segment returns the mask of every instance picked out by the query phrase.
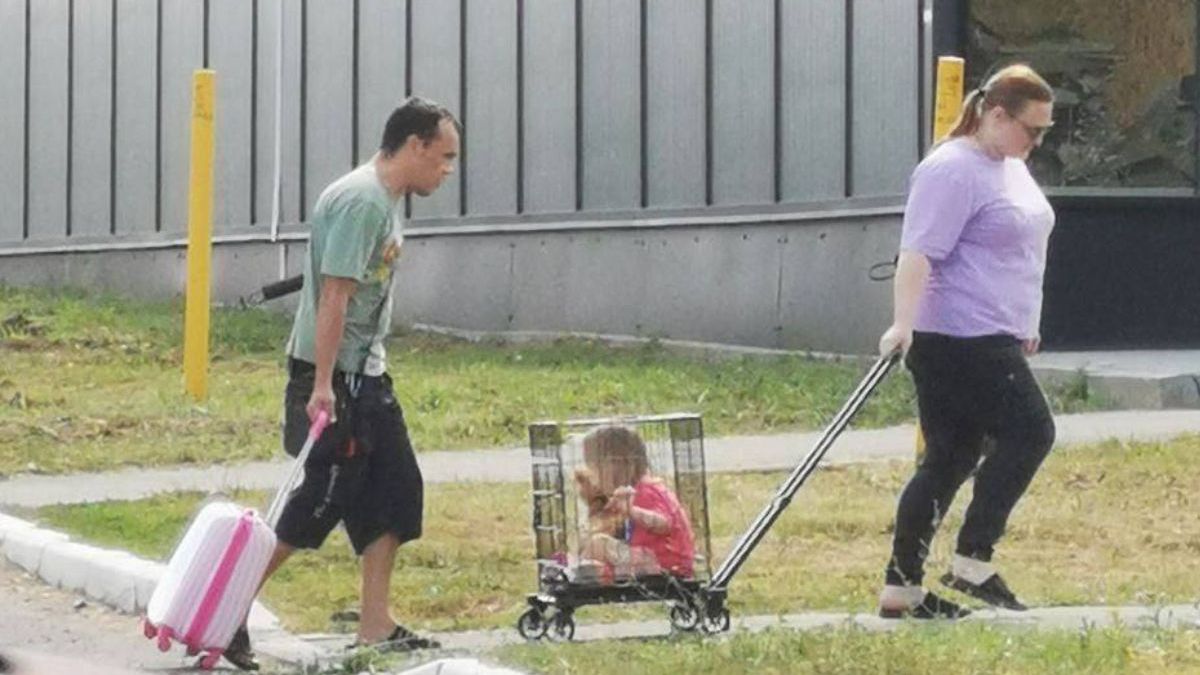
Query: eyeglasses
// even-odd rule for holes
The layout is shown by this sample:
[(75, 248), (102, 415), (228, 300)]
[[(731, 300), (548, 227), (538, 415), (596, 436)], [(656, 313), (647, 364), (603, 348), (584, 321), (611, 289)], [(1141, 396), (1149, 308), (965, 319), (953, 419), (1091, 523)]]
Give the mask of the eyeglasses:
[(1009, 117), (1021, 126), (1031, 141), (1036, 144), (1041, 144), (1047, 134), (1054, 126), (1053, 122), (1044, 126), (1032, 125), (1028, 124), (1015, 115), (1009, 113)]

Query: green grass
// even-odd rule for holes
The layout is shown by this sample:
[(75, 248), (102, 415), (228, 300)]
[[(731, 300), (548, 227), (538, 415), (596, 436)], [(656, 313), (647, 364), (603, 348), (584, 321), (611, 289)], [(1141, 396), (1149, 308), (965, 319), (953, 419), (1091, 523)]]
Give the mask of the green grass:
[[(1200, 472), (1194, 471), (1200, 436), (1189, 436), (1166, 443), (1109, 443), (1052, 454), (1012, 518), (996, 562), (1022, 598), (1037, 606), (1091, 604), (1158, 604), (1196, 601), (1195, 560), (1200, 553)], [(811, 610), (872, 612), (888, 553), (896, 497), (911, 469), (903, 463), (850, 466), (818, 472), (772, 529), (729, 588), (734, 615), (786, 613)], [(400, 551), (392, 598), (397, 616), (425, 629), (510, 628), (523, 607), (525, 593), (535, 590), (527, 484), (432, 484), (427, 487), (424, 538)], [(195, 509), (199, 495), (173, 495), (143, 501), (46, 508), (35, 514), (39, 520), (89, 541), (127, 548), (147, 557), (166, 558)], [(292, 630), (321, 631), (331, 629), (330, 613), (357, 604), (357, 566), (343, 535), (336, 531), (322, 551), (296, 556), (266, 588), (266, 599)], [(714, 552), (720, 559), (775, 492), (784, 475), (776, 474), (718, 474), (709, 478)], [(934, 579), (946, 568), (970, 489), (966, 486), (934, 546), (928, 568)], [(646, 604), (639, 608), (581, 608), (579, 623), (604, 621), (614, 617), (665, 616), (661, 607)], [(263, 504), (267, 494), (235, 494), (241, 504)]]
[(540, 673), (603, 675), (673, 675), (680, 672), (692, 675), (737, 673), (845, 675), (867, 673), (909, 674), (950, 673), (965, 675), (1050, 674), (1059, 675), (1136, 673), (1140, 675), (1200, 673), (1200, 632), (1154, 630), (1138, 631), (1122, 628), (1043, 632), (1001, 628), (982, 624), (963, 624), (951, 626), (906, 626), (889, 633), (873, 633), (853, 628), (808, 632), (773, 630), (755, 634), (735, 634), (726, 639), (623, 640), (599, 643), (521, 645), (502, 649), (496, 654), (501, 662)]
[[(209, 399), (198, 405), (183, 395), (181, 374), (182, 308), (180, 302), (138, 302), (74, 291), (19, 290), (0, 286), (0, 475), (22, 472), (60, 473), (173, 464), (204, 464), (269, 458), (277, 454), (279, 418), (284, 381), (282, 349), (291, 324), (289, 317), (257, 309), (214, 309)], [(580, 339), (533, 345), (479, 344), (413, 332), (396, 336), (389, 343), (389, 365), (418, 451), (513, 446), (525, 443), (526, 424), (537, 419), (686, 410), (702, 414), (709, 436), (818, 428), (837, 410), (864, 370), (859, 365), (818, 361), (803, 357), (704, 359), (675, 354), (656, 344), (619, 348)], [(856, 420), (858, 426), (877, 427), (912, 420), (915, 407), (909, 377), (899, 374), (888, 379)], [(1099, 404), (1071, 387), (1050, 394), (1057, 410), (1078, 410)]]
[[(183, 396), (180, 371), (181, 307), (178, 303), (141, 303), (74, 292), (23, 291), (0, 287), (0, 475), (26, 471), (53, 473), (151, 465), (234, 461), (272, 457), (278, 446), (278, 425), (284, 381), (282, 348), (291, 323), (287, 317), (259, 310), (219, 309), (214, 311), (210, 398), (199, 406)], [(390, 367), (418, 450), (521, 445), (529, 422), (539, 419), (617, 413), (667, 412), (682, 409), (703, 413), (710, 434), (813, 428), (833, 413), (859, 376), (859, 367), (802, 358), (704, 360), (675, 355), (655, 345), (619, 349), (576, 339), (536, 345), (475, 344), (421, 333), (396, 336), (389, 344)], [(911, 388), (904, 377), (890, 380), (861, 417), (861, 425), (878, 426), (910, 419), (913, 411)]]

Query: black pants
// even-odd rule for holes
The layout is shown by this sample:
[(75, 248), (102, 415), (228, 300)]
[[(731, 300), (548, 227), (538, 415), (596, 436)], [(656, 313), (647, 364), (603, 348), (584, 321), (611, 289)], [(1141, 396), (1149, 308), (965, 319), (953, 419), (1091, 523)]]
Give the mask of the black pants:
[[(939, 523), (946, 514), (959, 487), (976, 469), (974, 494), (957, 541), (957, 554), (988, 562), (1017, 501), (1022, 496), (1054, 442), (1055, 426), (1044, 396), (1032, 374), (1016, 338), (1001, 335), (962, 339), (933, 333), (916, 333), (906, 361), (916, 387), (920, 421), (926, 440), (926, 453), (900, 497), (896, 518), (893, 554), (886, 571), (887, 584), (921, 584), (923, 577), (923, 566)], [(980, 457), (985, 434), (995, 442), (981, 464)]]
[[(335, 371), (333, 379), (338, 421), (327, 428), (315, 445), (306, 462), (303, 482), (290, 494), (275, 530), (280, 540), (296, 548), (318, 548), (338, 522), (342, 522), (355, 551), (361, 555), (370, 544), (389, 531), (402, 543), (421, 537), (423, 515), (423, 481), (390, 377), (386, 374), (376, 377), (350, 376)], [(299, 454), (310, 425), (305, 409), (313, 388), (315, 373), (313, 364), (293, 359), (289, 361), (289, 379), (285, 396), (284, 450), (293, 456)]]

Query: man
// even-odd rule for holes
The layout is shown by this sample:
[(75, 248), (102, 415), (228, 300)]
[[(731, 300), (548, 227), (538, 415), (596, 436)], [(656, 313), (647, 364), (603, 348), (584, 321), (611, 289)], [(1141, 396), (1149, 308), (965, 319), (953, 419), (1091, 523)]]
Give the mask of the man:
[[(414, 96), (394, 110), (387, 121), (378, 152), (371, 160), (335, 181), (321, 194), (313, 211), (302, 295), (287, 348), (289, 375), (285, 398), (284, 447), (293, 456), (299, 452), (311, 421), (323, 410), (333, 420), (315, 446), (306, 464), (303, 483), (293, 492), (275, 528), (279, 540), (263, 582), (298, 548), (317, 549), (340, 521), (362, 563), (361, 608), (357, 643), (387, 649), (414, 649), (438, 646), (398, 624), (389, 613), (389, 588), (397, 547), (421, 536), (424, 485), (386, 367), (384, 346), (392, 311), (392, 281), (402, 242), (402, 197), (411, 194), (430, 196), (453, 171), (459, 148), (460, 125), (446, 108)], [(224, 654), (239, 669), (258, 669), (244, 626)]]

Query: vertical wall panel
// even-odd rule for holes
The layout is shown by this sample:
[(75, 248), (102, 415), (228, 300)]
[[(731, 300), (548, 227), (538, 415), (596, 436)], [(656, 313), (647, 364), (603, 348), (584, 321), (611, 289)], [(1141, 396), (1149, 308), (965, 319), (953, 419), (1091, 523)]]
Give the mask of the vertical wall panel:
[(108, 235), (111, 227), (111, 139), (110, 132), (112, 117), (112, 17), (113, 0), (92, 0), (74, 3), (72, 47), (73, 77), (71, 172), (71, 235)]
[(303, 101), (301, 95), (301, 55), (303, 47), (301, 41), (303, 18), (302, 0), (281, 0), (284, 20), (283, 41), (282, 103), (281, 122), (281, 162), (282, 170), (281, 193), (281, 222), (296, 224), (303, 221), (304, 201), (302, 197), (303, 179), (303, 162), (302, 119)]
[(282, 82), (280, 157), (281, 186), (280, 211), (280, 224), (300, 222), (300, 179), (301, 173), (300, 150), (300, 46), (301, 0), (259, 0), (258, 5), (258, 54), (256, 90), (257, 102), (256, 110), (255, 167), (255, 221), (269, 227), (271, 218), (275, 175), (275, 140), (276, 108), (275, 94), (277, 71), (277, 34), (281, 11), (283, 25)]
[[(412, 8), (412, 90), (414, 94), (433, 99), (461, 118), (462, 110), (460, 91), (461, 57), (461, 6), (459, 0), (410, 0)], [(455, 216), (460, 212), (460, 176), (450, 177), (435, 194), (427, 198), (414, 197), (412, 204), (412, 217)], [(469, 128), (465, 131), (469, 141), (471, 132)]]
[(466, 121), (471, 139), (469, 156), (462, 170), (466, 173), (467, 212), (471, 214), (511, 214), (516, 212), (517, 111), (516, 52), (517, 48), (516, 3), (487, 0), (468, 0), (466, 74), (469, 96)]
[(29, 91), (28, 224), (30, 239), (53, 239), (66, 236), (67, 200), (68, 50), (64, 48), (68, 43), (68, 0), (36, 0), (30, 5), (29, 48)]
[(155, 231), (157, 186), (156, 163), (156, 62), (157, 2), (153, 0), (117, 0), (116, 136), (114, 142), (117, 149), (115, 184), (115, 226), (118, 233)]
[(705, 112), (705, 4), (694, 0), (653, 0), (648, 2), (647, 27), (647, 181), (649, 206), (703, 206), (706, 198)]
[(25, 0), (0, 0), (0, 65), (0, 91), (12, 93), (0, 97), (0, 205), (0, 242), (14, 242), (24, 237), (25, 127), (24, 106), (26, 29), (25, 22)]
[(209, 0), (209, 66), (218, 73), (218, 113), (216, 117), (216, 136), (213, 222), (215, 230), (248, 226), (251, 222), (252, 163), (253, 63), (254, 2), (246, 0)]
[[(190, 158), (190, 121), (192, 101), (192, 79), (195, 70), (203, 67), (203, 4), (188, 0), (162, 0), (162, 16), (161, 139), (161, 172), (159, 189), (161, 228), (164, 232), (186, 232), (187, 223)], [(223, 92), (223, 84), (219, 73), (216, 90), (219, 102)], [(221, 117), (222, 105), (218, 102), (217, 117)], [(122, 161), (123, 151), (118, 151), (118, 161)]]
[(305, 218), (309, 216), (322, 190), (330, 183), (353, 168), (352, 128), (353, 120), (353, 3), (342, 0), (307, 0), (306, 35), (304, 42), (306, 74), (304, 111), (304, 158)]
[(863, 196), (904, 193), (908, 174), (917, 160), (918, 134), (918, 33), (920, 29), (917, 0), (876, 0), (868, 2), (855, 2), (853, 13), (853, 50), (852, 191), (855, 196)]
[[(900, 194), (918, 151), (919, 0), (712, 0), (712, 54), (705, 53), (705, 5), (701, 0), (277, 0), (0, 0), (0, 90), (11, 92), (0, 104), (0, 241), (20, 240), (26, 227), (35, 239), (120, 234), (186, 230), (192, 73), (203, 64), (206, 15), (210, 66), (218, 72), (218, 134), (215, 218), (218, 227), (270, 222), (275, 164), (276, 31), (283, 12), (282, 223), (299, 223), (327, 184), (375, 151), (386, 115), (403, 98), (407, 71), (413, 92), (439, 101), (466, 119), (465, 162), (434, 197), (413, 200), (414, 217), (456, 217), (463, 208), (471, 215), (589, 211), (702, 206), (708, 180), (718, 206), (837, 199), (850, 191), (856, 196)], [(847, 120), (846, 81), (853, 104)]]
[(359, 19), (358, 70), (359, 85), (358, 94), (358, 162), (367, 161), (378, 148), (387, 117), (405, 97), (405, 77), (406, 29), (405, 3), (401, 0), (360, 0)]
[(583, 0), (582, 112), (583, 152), (583, 207), (590, 210), (637, 208), (641, 201), (640, 56), (639, 0)]
[(256, 1), (256, 47), (257, 51), (254, 90), (255, 104), (255, 136), (253, 140), (255, 149), (252, 168), (255, 184), (253, 208), (254, 223), (269, 227), (272, 213), (275, 161), (275, 105), (277, 32), (286, 3), (279, 0), (268, 2)]
[(575, 209), (575, 170), (575, 28), (574, 3), (561, 0), (525, 0), (524, 34), (523, 149), (524, 162), (523, 191), (525, 212), (568, 212)]
[(773, 0), (713, 0), (713, 199), (716, 204), (759, 204), (774, 202), (774, 149)]
[(781, 13), (780, 137), (781, 167), (780, 187), (782, 201), (799, 201), (815, 199), (836, 199), (844, 196), (845, 168), (845, 0), (806, 0), (802, 2), (781, 2)]

